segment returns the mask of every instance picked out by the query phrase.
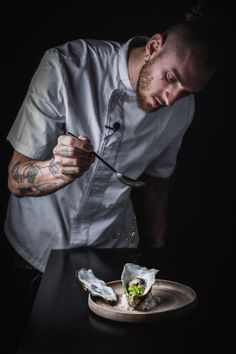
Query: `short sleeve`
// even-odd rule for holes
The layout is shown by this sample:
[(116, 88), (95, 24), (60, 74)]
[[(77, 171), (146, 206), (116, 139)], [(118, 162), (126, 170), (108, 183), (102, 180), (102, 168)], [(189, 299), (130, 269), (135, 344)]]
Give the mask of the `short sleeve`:
[(12, 126), (8, 134), (7, 139), (12, 145), (15, 150), (33, 159), (44, 159), (49, 158), (52, 154), (53, 147), (56, 145), (58, 136), (63, 132), (65, 121), (65, 89), (63, 73), (63, 63), (58, 52), (54, 49), (49, 49), (44, 55), (31, 81), (28, 91), (19, 111), (15, 121)]

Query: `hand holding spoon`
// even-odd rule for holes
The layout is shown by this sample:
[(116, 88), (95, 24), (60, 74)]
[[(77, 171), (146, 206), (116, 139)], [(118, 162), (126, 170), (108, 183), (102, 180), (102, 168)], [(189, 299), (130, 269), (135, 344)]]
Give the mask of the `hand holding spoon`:
[[(138, 188), (143, 187), (147, 184), (144, 181), (133, 179), (119, 172), (100, 156), (94, 151), (92, 153), (109, 168), (115, 173), (117, 177), (122, 183), (134, 188)], [(66, 134), (78, 138), (77, 136), (69, 132), (66, 132)]]

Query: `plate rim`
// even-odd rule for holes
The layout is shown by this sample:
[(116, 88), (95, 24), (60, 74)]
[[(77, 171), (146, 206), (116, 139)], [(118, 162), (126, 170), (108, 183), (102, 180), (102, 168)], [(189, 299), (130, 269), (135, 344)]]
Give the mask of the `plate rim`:
[[(88, 301), (88, 305), (90, 310), (98, 316), (104, 318), (111, 320), (122, 322), (150, 322), (167, 319), (174, 318), (181, 316), (189, 312), (195, 308), (198, 302), (198, 300), (196, 292), (193, 288), (186, 284), (170, 280), (160, 278), (156, 280), (154, 286), (160, 284), (172, 285), (178, 287), (185, 289), (193, 298), (190, 302), (190, 299), (185, 305), (178, 307), (174, 309), (167, 309), (159, 312), (151, 310), (147, 312), (141, 311), (131, 311), (123, 309), (121, 312), (112, 310), (114, 309), (112, 305), (108, 308), (106, 303), (106, 308), (97, 302), (100, 299), (94, 298), (89, 292)], [(114, 280), (105, 283), (110, 286), (114, 285), (121, 284), (121, 280)]]

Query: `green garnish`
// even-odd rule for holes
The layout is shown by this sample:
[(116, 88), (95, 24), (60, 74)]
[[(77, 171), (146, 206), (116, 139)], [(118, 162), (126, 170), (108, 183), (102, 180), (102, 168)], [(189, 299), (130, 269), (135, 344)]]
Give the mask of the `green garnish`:
[(145, 288), (142, 286), (132, 285), (128, 285), (127, 289), (129, 297), (130, 296), (139, 296), (139, 297), (143, 296)]

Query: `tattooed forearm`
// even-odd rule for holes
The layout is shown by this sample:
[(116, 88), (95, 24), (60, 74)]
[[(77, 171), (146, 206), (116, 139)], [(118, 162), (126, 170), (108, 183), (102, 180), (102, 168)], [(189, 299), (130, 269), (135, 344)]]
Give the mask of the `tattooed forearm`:
[(15, 181), (19, 183), (22, 183), (24, 178), (23, 177), (21, 174), (21, 163), (20, 161), (16, 163), (12, 168), (12, 176)]
[(38, 173), (40, 169), (36, 166), (29, 166), (29, 167), (26, 173), (26, 177), (29, 183), (34, 183), (35, 178)]
[(17, 162), (13, 162), (9, 169), (9, 187), (12, 193), (19, 197), (28, 196), (41, 196), (49, 194), (55, 191), (72, 182), (72, 178), (62, 175), (59, 171), (54, 159), (46, 161), (27, 160), (18, 160)]
[(36, 166), (35, 167), (33, 163), (29, 163), (27, 162), (22, 164), (19, 160), (12, 168), (12, 176), (14, 180), (18, 183), (20, 183), (24, 182), (24, 179), (27, 179), (28, 182), (33, 184), (35, 179), (35, 178), (40, 170), (40, 168)]
[(27, 188), (23, 188), (19, 187), (19, 191), (22, 195), (23, 196), (30, 196), (32, 195), (37, 196), (41, 196), (49, 194), (53, 192), (58, 189), (58, 185), (55, 183), (46, 183), (35, 186)]

